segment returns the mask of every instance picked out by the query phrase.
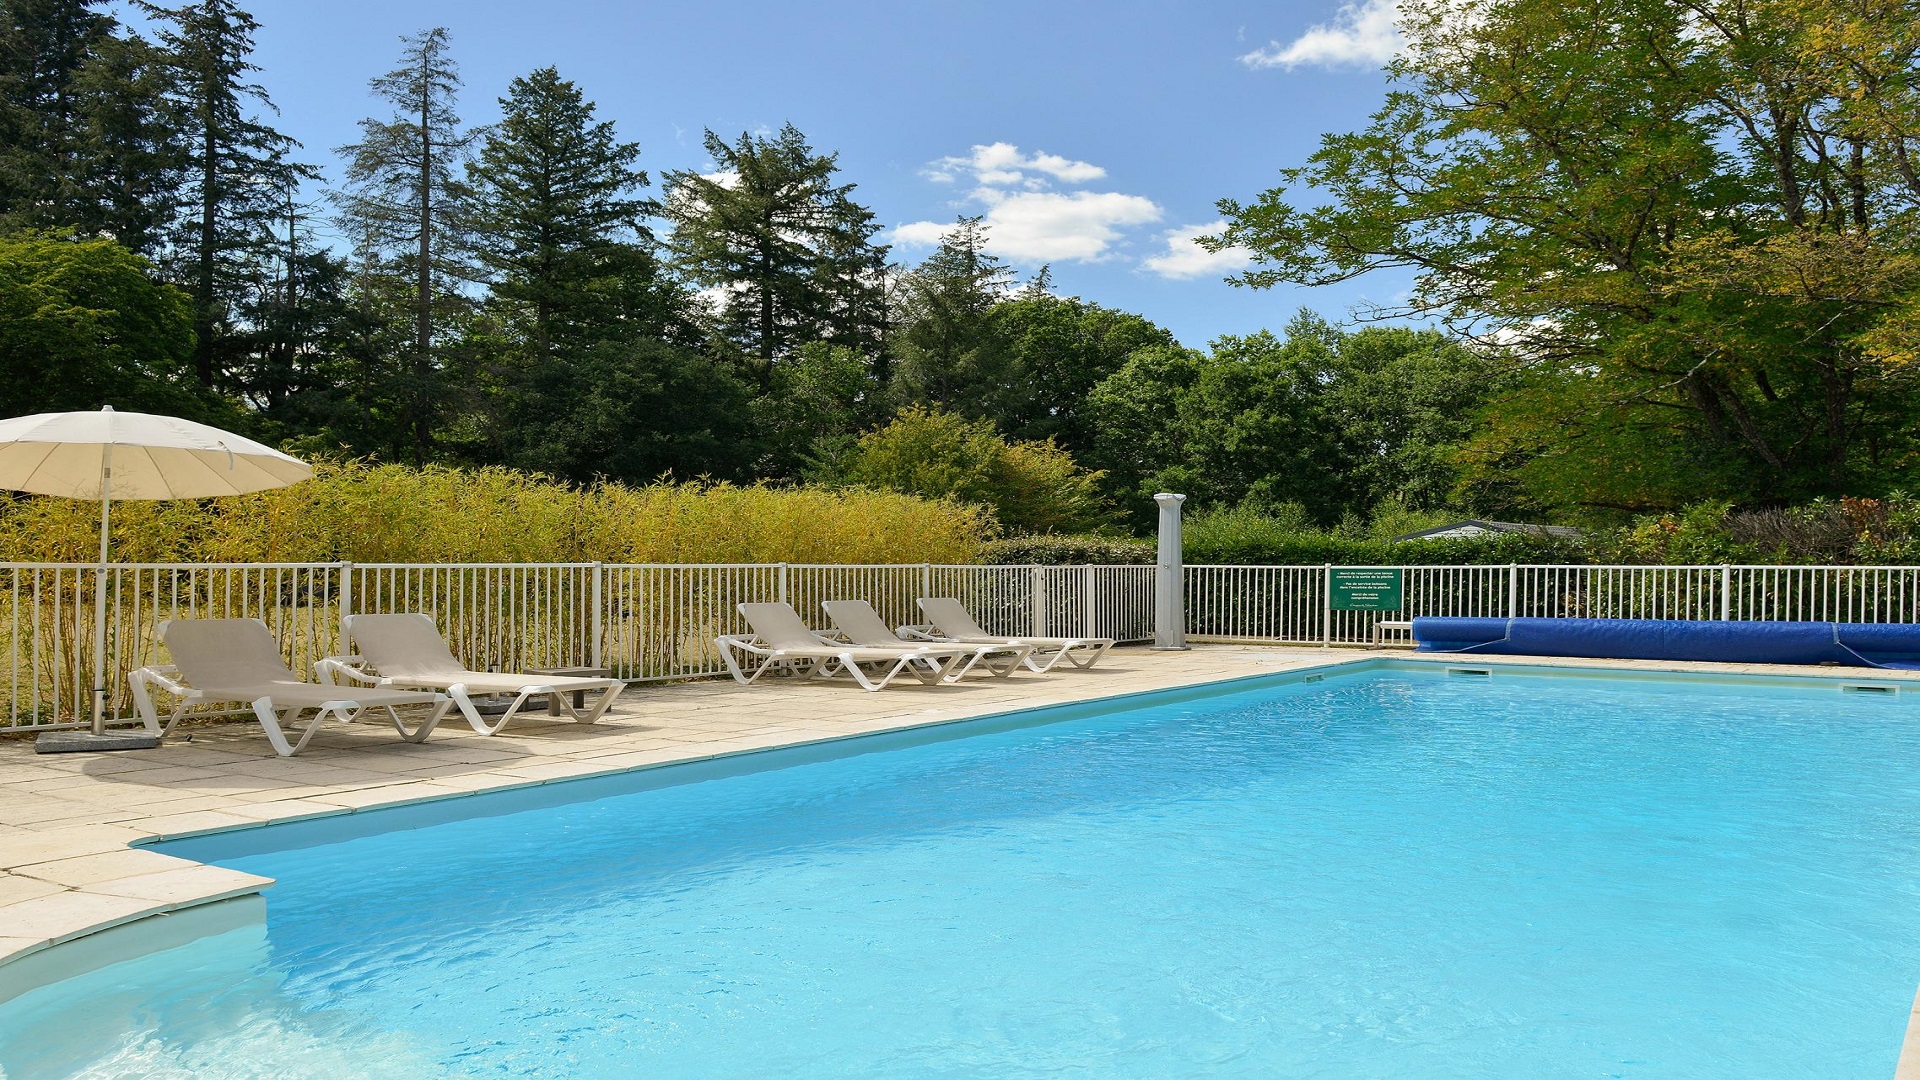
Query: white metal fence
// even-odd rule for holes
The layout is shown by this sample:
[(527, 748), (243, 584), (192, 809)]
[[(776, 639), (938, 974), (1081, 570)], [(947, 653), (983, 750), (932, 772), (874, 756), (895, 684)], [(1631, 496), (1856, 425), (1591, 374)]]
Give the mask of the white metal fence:
[[(735, 609), (740, 602), (784, 599), (817, 620), (821, 599), (868, 598), (891, 624), (917, 623), (916, 596), (959, 596), (992, 632), (1152, 640), (1155, 566), (1113, 566), (445, 564), (427, 565), (320, 563), (116, 565), (106, 571), (110, 715), (129, 712), (124, 672), (167, 659), (155, 633), (159, 621), (177, 617), (256, 616), (270, 625), (296, 671), (340, 649), (339, 619), (350, 612), (422, 611), (432, 615), (464, 662), (479, 669), (600, 665), (631, 681), (683, 678), (722, 673), (713, 637), (746, 631)], [(1378, 622), (1433, 615), (1920, 622), (1920, 567), (1642, 566), (1392, 566), (1403, 573), (1403, 607), (1395, 612), (1335, 611), (1330, 604), (1331, 566), (1191, 566), (1184, 568), (1188, 638), (1321, 645), (1372, 645)], [(90, 708), (94, 566), (0, 563), (0, 660), (9, 668), (0, 686), (0, 730), (77, 724)]]
[(1401, 566), (1403, 581), (1403, 607), (1391, 612), (1333, 610), (1330, 598), (1334, 566), (1215, 566), (1185, 566), (1187, 635), (1194, 640), (1239, 640), (1298, 644), (1359, 645), (1375, 643), (1378, 623), (1425, 616), (1789, 620), (1891, 623), (1920, 622), (1920, 567), (1770, 566), (1585, 566), (1557, 565)]
[[(913, 601), (923, 595), (958, 596), (991, 632), (1151, 639), (1153, 566), (758, 565), (454, 564), (430, 565), (321, 563), (115, 565), (106, 570), (109, 716), (130, 712), (125, 672), (167, 659), (157, 636), (158, 622), (177, 617), (258, 616), (272, 629), (296, 672), (341, 649), (340, 620), (345, 614), (415, 611), (431, 614), (461, 659), (474, 668), (503, 670), (584, 665), (607, 667), (630, 681), (670, 679), (722, 673), (714, 636), (748, 631), (735, 610), (740, 602), (785, 600), (817, 622), (822, 599), (867, 598), (893, 626), (922, 621)], [(0, 653), (9, 667), (0, 689), (0, 729), (24, 730), (77, 724), (90, 710), (94, 590), (101, 582), (97, 567), (60, 564), (0, 564)]]

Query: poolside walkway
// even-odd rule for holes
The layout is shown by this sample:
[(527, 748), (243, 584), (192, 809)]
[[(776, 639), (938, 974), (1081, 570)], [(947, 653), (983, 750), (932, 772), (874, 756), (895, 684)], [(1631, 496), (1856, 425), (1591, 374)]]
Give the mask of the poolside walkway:
[[(1183, 653), (1118, 648), (1092, 672), (1071, 670), (937, 687), (908, 683), (870, 694), (843, 682), (774, 682), (747, 687), (715, 680), (631, 688), (601, 723), (590, 726), (532, 716), (518, 719), (497, 737), (478, 737), (453, 713), (426, 744), (405, 744), (385, 723), (326, 727), (298, 758), (276, 758), (253, 721), (209, 723), (178, 733), (158, 750), (37, 756), (28, 739), (0, 739), (0, 965), (102, 928), (262, 890), (271, 880), (130, 847), (137, 841), (480, 793), (1010, 712), (1383, 656), (1411, 658), (1409, 653), (1208, 644)], [(1917, 679), (1920, 674), (1828, 668), (1472, 657), (1472, 666), (1513, 663), (1704, 672), (1847, 675), (1868, 683)], [(1462, 657), (1428, 656), (1435, 663), (1461, 665)]]

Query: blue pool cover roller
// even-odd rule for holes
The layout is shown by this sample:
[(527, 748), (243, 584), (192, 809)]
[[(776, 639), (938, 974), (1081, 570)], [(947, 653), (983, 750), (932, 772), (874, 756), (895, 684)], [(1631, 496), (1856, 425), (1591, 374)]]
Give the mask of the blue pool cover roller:
[(1861, 623), (1553, 618), (1425, 618), (1413, 619), (1413, 635), (1420, 651), (1626, 659), (1714, 661), (1739, 663), (1824, 664), (1920, 669), (1920, 624), (1865, 624)]

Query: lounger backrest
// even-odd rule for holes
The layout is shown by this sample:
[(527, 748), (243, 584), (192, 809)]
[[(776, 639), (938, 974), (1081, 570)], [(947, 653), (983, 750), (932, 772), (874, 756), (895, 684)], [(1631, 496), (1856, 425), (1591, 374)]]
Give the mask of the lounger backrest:
[(161, 623), (160, 633), (177, 667), (190, 686), (205, 689), (252, 687), (274, 682), (303, 681), (289, 669), (271, 632), (261, 620), (249, 618), (213, 619), (186, 618)]
[(889, 627), (870, 603), (864, 600), (823, 601), (822, 606), (835, 626), (855, 643), (866, 645), (900, 645), (903, 640)]
[(824, 647), (824, 643), (804, 622), (796, 611), (786, 602), (740, 603), (738, 609), (757, 635), (769, 646), (778, 649), (816, 649)]
[(358, 651), (382, 676), (391, 677), (423, 675), (455, 674), (467, 670), (453, 655), (429, 616), (421, 613), (352, 615), (345, 620), (348, 635)]
[(959, 601), (953, 598), (932, 598), (924, 597), (917, 600), (917, 604), (936, 629), (944, 636), (955, 638), (974, 638), (995, 636), (982, 629)]

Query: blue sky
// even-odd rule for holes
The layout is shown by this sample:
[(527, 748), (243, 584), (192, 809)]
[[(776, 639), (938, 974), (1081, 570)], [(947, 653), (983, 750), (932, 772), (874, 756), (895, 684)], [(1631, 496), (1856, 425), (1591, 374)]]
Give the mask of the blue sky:
[(912, 262), (958, 213), (987, 213), (997, 251), (1022, 272), (1051, 262), (1056, 290), (1146, 315), (1197, 347), (1219, 335), (1282, 327), (1302, 305), (1340, 320), (1361, 304), (1392, 302), (1408, 284), (1404, 276), (1383, 276), (1323, 289), (1251, 291), (1224, 284), (1225, 265), (1204, 257), (1182, 237), (1217, 221), (1216, 199), (1252, 196), (1276, 182), (1275, 169), (1305, 160), (1322, 132), (1352, 130), (1378, 105), (1386, 85), (1378, 67), (1394, 41), (1389, 7), (1378, 0), (1208, 4), (1055, 2), (946, 4), (742, 2), (635, 4), (596, 0), (386, 0), (241, 0), (262, 24), (256, 57), (285, 131), (306, 144), (305, 158), (339, 176), (333, 149), (357, 138), (356, 121), (379, 111), (366, 81), (394, 64), (401, 35), (440, 24), (449, 28), (466, 85), (461, 110), (468, 122), (490, 122), (510, 78), (549, 64), (577, 83), (626, 139), (639, 142), (649, 172), (709, 166), (699, 140), (707, 126), (728, 138), (793, 122), (821, 150), (838, 152), (843, 174), (884, 223), (899, 260)]

